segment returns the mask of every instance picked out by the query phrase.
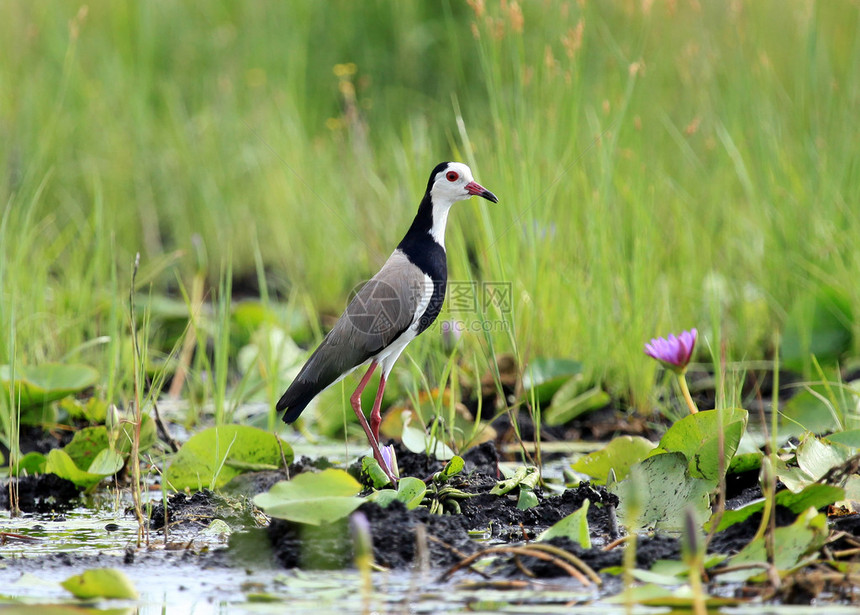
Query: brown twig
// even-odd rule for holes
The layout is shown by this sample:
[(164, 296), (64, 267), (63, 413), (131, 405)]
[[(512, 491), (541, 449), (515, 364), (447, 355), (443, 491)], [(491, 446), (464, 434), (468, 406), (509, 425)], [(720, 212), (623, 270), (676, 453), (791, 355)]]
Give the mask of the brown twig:
[[(461, 559), (466, 559), (468, 556), (463, 552), (442, 540), (432, 535), (428, 534), (426, 535), (427, 540), (438, 544)], [(473, 572), (487, 579), (492, 578), (488, 574), (469, 565), (469, 569)]]
[(453, 566), (439, 578), (440, 582), (446, 581), (455, 573), (462, 568), (469, 566), (474, 562), (484, 556), (496, 554), (505, 554), (529, 556), (552, 563), (566, 572), (585, 586), (591, 586), (592, 582), (583, 574), (568, 562), (558, 557), (543, 550), (533, 548), (533, 546), (526, 547), (508, 546), (501, 546), (499, 547), (491, 547), (480, 551), (464, 559)]

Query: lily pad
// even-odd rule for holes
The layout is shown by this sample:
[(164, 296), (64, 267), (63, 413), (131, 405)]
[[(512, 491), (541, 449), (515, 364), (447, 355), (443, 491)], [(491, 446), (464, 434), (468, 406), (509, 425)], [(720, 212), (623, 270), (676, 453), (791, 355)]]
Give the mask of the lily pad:
[(168, 468), (166, 476), (172, 488), (176, 490), (210, 488), (219, 488), (241, 473), (249, 470), (276, 469), (282, 465), (281, 449), (287, 463), (291, 463), (294, 455), (290, 445), (282, 441), (279, 446), (278, 438), (269, 432), (243, 425), (223, 425), (207, 429), (191, 437), (181, 448)]
[[(103, 473), (98, 473), (86, 471), (79, 468), (68, 454), (59, 449), (54, 449), (48, 453), (45, 464), (45, 473), (52, 473), (73, 482), (78, 487), (87, 490), (99, 483), (102, 479), (115, 473), (119, 468)], [(104, 464), (100, 461), (99, 466), (93, 469), (100, 470), (104, 468)], [(123, 467), (121, 463), (119, 467)]]
[(558, 358), (536, 358), (528, 363), (523, 373), (523, 387), (528, 398), (532, 389), (536, 394), (537, 400), (542, 407), (549, 404), (553, 397), (563, 384), (572, 378), (583, 373), (583, 364), (572, 359)]
[(685, 510), (691, 507), (697, 524), (699, 528), (710, 516), (709, 493), (716, 485), (716, 481), (691, 476), (688, 470), (688, 463), (684, 453), (672, 452), (650, 457), (632, 467), (627, 479), (613, 486), (610, 490), (620, 496), (621, 503), (618, 509), (618, 517), (622, 522), (642, 528), (652, 528), (678, 531), (685, 527)]
[[(817, 554), (807, 555), (816, 551), (826, 542), (828, 533), (826, 517), (823, 513), (819, 514), (812, 508), (800, 515), (792, 525), (778, 528), (773, 533), (773, 564), (781, 571), (789, 571), (817, 558)], [(728, 566), (768, 562), (768, 557), (764, 536), (749, 543), (736, 555), (729, 560)], [(718, 580), (722, 582), (742, 582), (752, 577), (763, 576), (764, 568), (758, 569), (753, 568), (741, 570), (719, 575)]]
[(834, 414), (834, 409), (823, 400), (827, 398), (827, 388), (822, 385), (813, 385), (796, 394), (782, 406), (781, 413), (791, 421), (783, 423), (794, 428), (794, 433), (798, 435), (807, 431), (819, 434), (837, 430), (841, 431), (842, 427), (840, 418)]
[(614, 471), (617, 480), (623, 480), (627, 475), (631, 466), (643, 460), (657, 446), (652, 442), (644, 437), (627, 435), (614, 438), (604, 447), (579, 459), (572, 465), (572, 469), (591, 477), (595, 484), (606, 484), (610, 471)]
[(36, 366), (17, 366), (14, 375), (14, 382), (12, 382), (12, 371), (9, 365), (0, 365), (0, 384), (8, 395), (11, 390), (15, 399), (19, 400), (22, 408), (37, 406), (61, 399), (67, 396), (84, 390), (94, 385), (98, 379), (98, 372), (90, 366), (78, 364), (65, 364), (48, 363)]
[(361, 490), (361, 485), (345, 471), (337, 469), (328, 469), (318, 473), (302, 473), (291, 480), (278, 482), (268, 492), (256, 495), (253, 502), (270, 516), (311, 525), (318, 525), (338, 520), (347, 516), (366, 500), (356, 496)]
[(583, 391), (580, 380), (572, 378), (560, 386), (557, 392), (553, 395), (551, 405), (543, 411), (543, 422), (550, 426), (562, 425), (586, 413), (605, 407), (611, 400), (611, 396), (599, 387), (593, 387)]
[[(794, 493), (789, 490), (783, 490), (776, 494), (775, 501), (777, 505), (787, 508), (793, 512), (798, 514), (810, 508), (820, 509), (845, 498), (845, 489), (836, 486), (823, 484), (811, 484), (798, 493)], [(722, 531), (730, 526), (743, 521), (764, 508), (764, 499), (760, 499), (737, 509), (725, 511), (720, 520), (717, 531)], [(705, 526), (705, 531), (710, 531), (711, 520)]]
[(828, 442), (809, 435), (801, 441), (795, 452), (795, 460), (798, 466), (787, 466), (782, 463), (775, 473), (792, 492), (800, 492), (809, 484), (814, 483), (831, 469), (841, 465), (851, 457), (853, 452), (850, 447), (834, 442)]
[(108, 568), (85, 570), (82, 574), (72, 576), (59, 584), (77, 598), (84, 599), (102, 598), (109, 599), (126, 599), (133, 600), (138, 598), (138, 593), (133, 583), (124, 573), (119, 570)]
[(661, 439), (658, 447), (653, 451), (652, 456), (665, 452), (681, 452), (687, 457), (691, 476), (715, 481), (719, 475), (719, 419), (718, 412), (723, 412), (722, 418), (724, 434), (725, 468), (728, 468), (744, 432), (748, 415), (746, 410), (739, 408), (722, 410), (709, 410), (686, 416), (670, 427)]

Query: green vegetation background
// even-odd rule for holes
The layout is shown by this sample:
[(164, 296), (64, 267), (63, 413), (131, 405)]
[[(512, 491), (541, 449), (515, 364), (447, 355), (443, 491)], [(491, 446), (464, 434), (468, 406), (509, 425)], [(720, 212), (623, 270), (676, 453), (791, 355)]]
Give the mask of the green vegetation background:
[[(465, 160), (501, 203), (469, 202), (458, 205), (449, 220), (448, 245), (452, 279), (512, 283), (511, 331), (495, 331), (496, 350), (515, 350), (521, 363), (540, 355), (583, 360), (593, 377), (641, 409), (650, 406), (656, 364), (642, 355), (642, 344), (653, 336), (697, 325), (712, 349), (731, 358), (763, 359), (796, 303), (823, 288), (839, 289), (853, 314), (860, 314), (860, 160), (857, 131), (860, 96), (860, 3), (849, 1), (706, 1), (344, 2), (30, 2), (3, 2), (0, 45), (0, 364), (74, 360), (93, 364), (109, 383), (129, 383), (132, 368), (117, 339), (127, 338), (127, 288), (134, 253), (141, 252), (140, 288), (146, 296), (174, 292), (202, 266), (214, 286), (229, 266), (237, 279), (255, 279), (255, 257), (265, 265), (269, 292), (315, 318), (342, 310), (349, 290), (376, 270), (408, 226), (432, 166), (443, 159)], [(486, 361), (485, 338), (464, 348)], [(850, 355), (860, 350), (856, 317)], [(811, 318), (801, 337), (814, 334)]]

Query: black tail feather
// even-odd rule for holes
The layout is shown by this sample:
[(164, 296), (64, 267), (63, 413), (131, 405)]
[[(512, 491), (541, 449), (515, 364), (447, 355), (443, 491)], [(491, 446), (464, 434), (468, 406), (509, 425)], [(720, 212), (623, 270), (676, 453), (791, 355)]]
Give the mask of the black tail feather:
[(321, 390), (309, 383), (301, 383), (297, 380), (292, 384), (282, 396), (276, 405), (276, 410), (280, 412), (286, 410), (285, 414), (282, 416), (282, 420), (288, 424), (293, 423), (300, 415), (306, 407)]

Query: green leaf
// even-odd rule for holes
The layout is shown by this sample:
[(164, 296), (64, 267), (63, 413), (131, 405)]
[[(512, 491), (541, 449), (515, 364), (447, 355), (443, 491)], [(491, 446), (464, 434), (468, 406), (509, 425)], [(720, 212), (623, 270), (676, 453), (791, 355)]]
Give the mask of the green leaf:
[(827, 442), (835, 443), (847, 446), (854, 449), (860, 449), (860, 429), (854, 429), (839, 432), (828, 435), (823, 440)]
[(502, 495), (506, 494), (518, 486), (524, 485), (530, 489), (534, 489), (540, 476), (536, 467), (519, 466), (511, 478), (500, 481), (490, 490), (490, 494), (497, 495)]
[(541, 407), (548, 405), (555, 394), (563, 384), (572, 378), (583, 373), (583, 364), (575, 360), (560, 358), (536, 358), (528, 363), (523, 374), (523, 387), (526, 392), (526, 399), (530, 398), (532, 388)]
[(366, 456), (361, 459), (362, 472), (369, 477), (373, 487), (379, 489), (391, 483), (391, 480), (382, 468), (379, 463), (374, 457)]
[(331, 522), (346, 517), (366, 500), (355, 496), (361, 491), (361, 485), (345, 471), (331, 468), (318, 473), (302, 473), (291, 480), (278, 482), (266, 493), (255, 496), (254, 503), (270, 516), (311, 525), (318, 525)]
[(594, 387), (581, 392), (581, 380), (572, 378), (561, 386), (552, 398), (550, 406), (542, 411), (542, 421), (549, 426), (556, 426), (565, 424), (581, 415), (602, 408), (611, 402), (611, 396), (599, 387)]
[(45, 466), (45, 473), (53, 473), (72, 482), (78, 487), (87, 490), (99, 483), (104, 477), (115, 473), (115, 471), (103, 474), (92, 473), (82, 470), (78, 467), (67, 453), (60, 449), (52, 449), (47, 456)]
[[(828, 533), (826, 517), (823, 513), (818, 514), (813, 507), (800, 516), (792, 525), (775, 529), (773, 537), (774, 564), (779, 571), (790, 571), (817, 558), (815, 552), (826, 542)], [(729, 560), (728, 566), (768, 562), (768, 557), (764, 536), (749, 543), (736, 555)], [(746, 569), (719, 575), (718, 580), (722, 582), (742, 582), (752, 577), (764, 577), (762, 569)], [(811, 556), (806, 555), (813, 552)]]
[(23, 456), (17, 465), (17, 467), (13, 473), (20, 474), (24, 472), (31, 475), (45, 473), (45, 467), (47, 459), (45, 455), (39, 452), (31, 451)]
[(416, 509), (421, 504), (426, 492), (426, 485), (422, 480), (412, 477), (405, 477), (399, 481), (397, 490), (391, 489), (385, 489), (372, 493), (367, 499), (376, 503), (385, 509), (393, 500), (401, 501), (410, 510)]
[(852, 342), (852, 328), (854, 320), (849, 299), (843, 291), (832, 287), (823, 287), (812, 293), (799, 297), (789, 312), (780, 348), (781, 362), (785, 368), (808, 373), (811, 363), (810, 356), (814, 355), (821, 364), (833, 364), (846, 352), (850, 349)]
[(526, 510), (539, 505), (539, 501), (533, 490), (527, 486), (521, 485), (517, 503), (517, 508), (520, 510)]
[(626, 477), (631, 466), (646, 458), (656, 445), (645, 437), (627, 435), (614, 438), (604, 447), (577, 460), (572, 466), (572, 470), (585, 474), (593, 479), (594, 484), (606, 484), (611, 470), (615, 471), (616, 479), (621, 480)]
[(465, 465), (464, 459), (461, 456), (454, 455), (443, 468), (441, 472), (443, 480), (447, 480), (460, 473), (463, 469)]
[(834, 410), (825, 400), (828, 394), (827, 388), (823, 385), (812, 385), (796, 394), (782, 406), (781, 413), (790, 420), (786, 425), (791, 426), (792, 422), (796, 423), (794, 433), (799, 434), (807, 431), (815, 433), (824, 433), (842, 429), (840, 418), (834, 414)]
[(99, 452), (88, 468), (88, 473), (109, 476), (114, 474), (123, 468), (124, 462), (123, 457), (115, 451), (106, 448)]
[(692, 507), (697, 526), (701, 526), (710, 516), (709, 493), (716, 485), (717, 480), (709, 480), (693, 477), (689, 474), (686, 456), (678, 451), (652, 456), (633, 466), (627, 478), (613, 486), (610, 491), (619, 495), (621, 502), (618, 508), (618, 517), (624, 523), (637, 528), (651, 527), (668, 530), (683, 530), (685, 522), (685, 509)]
[(808, 485), (815, 482), (823, 476), (831, 469), (841, 465), (852, 456), (852, 449), (844, 445), (819, 439), (810, 434), (801, 441), (795, 452), (795, 460), (798, 467), (790, 467), (780, 464), (776, 471), (777, 476), (792, 492), (800, 492)]
[[(845, 489), (836, 486), (823, 484), (810, 484), (798, 494), (786, 489), (777, 493), (775, 499), (776, 504), (785, 507), (798, 514), (812, 507), (817, 510), (841, 500), (845, 497)], [(734, 510), (725, 511), (716, 530), (721, 531), (735, 524), (745, 520), (754, 514), (763, 510), (765, 501), (761, 499)], [(705, 530), (709, 532), (713, 521), (712, 518), (705, 526)]]
[(66, 410), (71, 418), (86, 421), (92, 424), (104, 424), (106, 420), (109, 405), (107, 401), (102, 400), (95, 397), (91, 397), (84, 403), (74, 398), (67, 398), (61, 401), (59, 405), (62, 409)]
[(77, 598), (84, 599), (102, 598), (109, 599), (126, 599), (133, 600), (138, 598), (138, 593), (130, 579), (121, 571), (108, 568), (85, 570), (82, 574), (72, 576), (59, 584)]
[(108, 447), (108, 432), (106, 426), (85, 427), (75, 432), (71, 440), (62, 450), (67, 453), (79, 468), (83, 469), (88, 468), (95, 458), (100, 452)]
[(587, 521), (587, 514), (590, 504), (590, 500), (585, 500), (582, 507), (576, 511), (565, 517), (543, 532), (537, 537), (536, 541), (545, 541), (557, 537), (566, 537), (576, 542), (586, 549), (591, 549), (590, 533)]
[[(194, 489), (210, 487), (219, 488), (243, 471), (241, 464), (264, 464), (276, 466), (282, 466), (281, 448), (275, 435), (259, 429), (243, 425), (224, 425), (217, 427), (212, 427), (192, 436), (181, 448), (167, 469), (166, 476), (169, 483), (175, 490)], [(286, 463), (292, 463), (294, 453), (288, 443), (281, 442)], [(236, 462), (232, 466), (229, 462)]]
[(0, 384), (7, 394), (14, 389), (13, 394), (20, 402), (22, 408), (43, 405), (91, 387), (98, 381), (98, 372), (90, 366), (77, 364), (61, 364), (47, 363), (36, 366), (17, 366), (15, 372), (15, 382), (11, 382), (11, 370), (9, 365), (0, 365)]
[(716, 410), (705, 411), (686, 416), (671, 426), (661, 439), (658, 447), (652, 452), (652, 456), (665, 452), (682, 452), (689, 460), (689, 472), (694, 477), (714, 480), (719, 477), (719, 461), (718, 412), (723, 412), (723, 421), (726, 469), (737, 448), (745, 429), (748, 415), (746, 410), (739, 408), (733, 408), (720, 411)]

